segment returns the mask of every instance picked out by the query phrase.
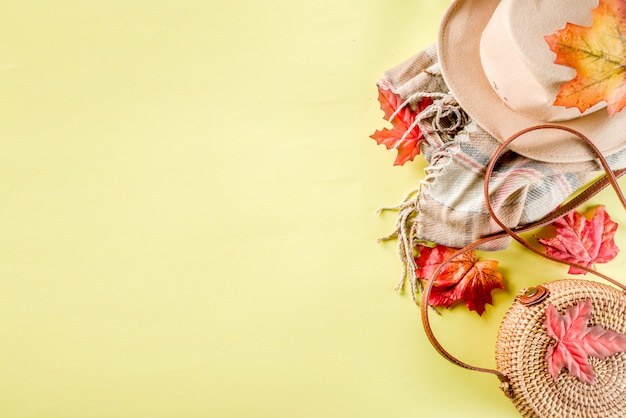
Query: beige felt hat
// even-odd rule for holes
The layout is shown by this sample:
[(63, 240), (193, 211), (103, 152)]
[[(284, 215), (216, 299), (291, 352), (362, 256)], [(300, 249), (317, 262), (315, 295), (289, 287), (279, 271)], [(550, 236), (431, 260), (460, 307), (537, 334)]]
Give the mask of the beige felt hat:
[[(444, 79), (461, 106), (480, 126), (500, 141), (527, 127), (543, 124), (556, 124), (570, 127), (588, 136), (605, 156), (626, 148), (626, 108), (608, 117), (606, 102), (601, 102), (582, 113), (576, 108), (567, 108), (553, 104), (562, 84), (576, 77), (576, 71), (568, 66), (555, 64), (556, 54), (552, 51), (544, 38), (564, 28), (568, 22), (580, 26), (591, 26), (593, 22), (591, 11), (599, 5), (597, 0), (454, 0), (447, 11), (439, 28), (438, 51)], [(592, 160), (594, 156), (583, 143), (568, 133), (550, 129), (536, 131), (523, 137), (510, 148), (520, 154), (540, 161), (555, 162), (575, 162)]]

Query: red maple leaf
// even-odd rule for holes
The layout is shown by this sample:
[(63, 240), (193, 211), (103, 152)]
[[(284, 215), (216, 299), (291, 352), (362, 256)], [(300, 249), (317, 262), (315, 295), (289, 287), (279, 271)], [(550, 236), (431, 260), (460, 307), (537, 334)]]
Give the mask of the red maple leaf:
[[(484, 314), (486, 304), (492, 304), (491, 292), (494, 288), (504, 289), (503, 277), (497, 270), (498, 261), (492, 260), (478, 260), (475, 251), (470, 251), (452, 260), (444, 266), (435, 279), (428, 302), (432, 306), (443, 306), (448, 307), (458, 300), (464, 301), (468, 308), (475, 311), (480, 315)], [(418, 267), (415, 272), (419, 279), (430, 280), (437, 268), (454, 253), (457, 249), (441, 245), (431, 248), (419, 245), (418, 247), (420, 254), (416, 261)]]
[(548, 373), (556, 380), (562, 369), (566, 368), (570, 374), (589, 384), (593, 384), (595, 380), (595, 374), (592, 366), (588, 361), (588, 357), (592, 356), (603, 360), (609, 356), (626, 351), (626, 336), (615, 331), (606, 329), (599, 325), (588, 326), (593, 308), (591, 300), (580, 301), (577, 305), (568, 307), (563, 315), (559, 314), (555, 307), (550, 303), (546, 309), (546, 316), (544, 322), (548, 336), (555, 340), (555, 344), (548, 346), (546, 356)]
[[(613, 239), (618, 225), (611, 220), (604, 206), (599, 206), (590, 221), (578, 212), (573, 211), (552, 223), (558, 234), (553, 238), (537, 240), (546, 248), (546, 254), (557, 259), (572, 262), (587, 267), (591, 267), (596, 263), (605, 263), (611, 260), (618, 254), (619, 250)], [(570, 266), (569, 274), (586, 274), (586, 271)]]
[[(390, 121), (393, 127), (389, 129), (378, 130), (370, 137), (375, 140), (379, 144), (385, 145), (387, 149), (396, 149), (398, 153), (393, 165), (402, 165), (409, 161), (413, 160), (420, 152), (419, 146), (425, 137), (417, 125), (413, 126), (416, 116), (429, 105), (433, 103), (431, 98), (423, 98), (414, 110), (408, 105), (401, 107), (406, 101), (385, 86), (378, 85), (380, 107), (384, 112), (384, 119)], [(396, 113), (392, 120), (389, 119)]]

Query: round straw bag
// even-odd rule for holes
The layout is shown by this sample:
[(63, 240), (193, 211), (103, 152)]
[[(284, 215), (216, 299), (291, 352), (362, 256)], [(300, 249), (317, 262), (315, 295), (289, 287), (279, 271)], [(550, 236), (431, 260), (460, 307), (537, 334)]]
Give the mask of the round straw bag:
[[(578, 336), (595, 335), (595, 330), (610, 331), (601, 338), (626, 340), (626, 286), (605, 275), (585, 267), (549, 257), (522, 239), (518, 233), (547, 225), (571, 211), (609, 185), (613, 186), (622, 204), (626, 209), (626, 199), (620, 189), (616, 179), (626, 173), (626, 169), (612, 171), (598, 149), (582, 134), (569, 128), (552, 125), (542, 125), (523, 130), (503, 142), (493, 155), (485, 174), (485, 202), (493, 220), (504, 232), (483, 238), (459, 250), (439, 266), (425, 285), (422, 296), (421, 313), (423, 326), (429, 341), (439, 353), (454, 364), (472, 370), (494, 374), (500, 379), (502, 388), (523, 417), (550, 418), (573, 417), (626, 418), (626, 350), (617, 349), (593, 351), (587, 340)], [(574, 266), (606, 280), (614, 286), (587, 280), (559, 280), (523, 290), (505, 315), (498, 332), (496, 347), (496, 370), (476, 367), (463, 362), (444, 349), (434, 335), (430, 326), (428, 301), (436, 276), (449, 261), (489, 241), (509, 236), (540, 256)], [(559, 129), (571, 132), (588, 144), (598, 156), (606, 175), (568, 202), (542, 219), (526, 226), (511, 229), (497, 218), (489, 201), (489, 179), (497, 160), (509, 143), (525, 133), (537, 129)], [(563, 348), (557, 344), (572, 344), (567, 355), (549, 363), (546, 357)], [(558, 328), (562, 341), (556, 342), (554, 327)], [(555, 321), (555, 316), (564, 316)], [(581, 331), (575, 335), (574, 329)]]
[(595, 380), (593, 384), (586, 383), (562, 370), (556, 380), (548, 373), (546, 358), (547, 350), (555, 342), (547, 333), (544, 324), (547, 306), (551, 303), (561, 315), (568, 308), (590, 299), (593, 307), (590, 325), (600, 325), (604, 328), (626, 335), (626, 295), (614, 287), (595, 282), (582, 280), (560, 280), (522, 291), (506, 314), (499, 329), (496, 345), (496, 363), (498, 371), (508, 378), (508, 382), (502, 384), (523, 417), (588, 417), (619, 418), (626, 417), (626, 353), (618, 353), (603, 360), (593, 357), (587, 358), (595, 373)]

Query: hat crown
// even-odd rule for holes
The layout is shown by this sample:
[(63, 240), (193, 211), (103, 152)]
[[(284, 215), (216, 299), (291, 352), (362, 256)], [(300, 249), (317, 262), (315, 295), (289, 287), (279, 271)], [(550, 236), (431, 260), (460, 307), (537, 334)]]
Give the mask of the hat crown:
[[(482, 34), (480, 44), (480, 56), (483, 70), (493, 89), (508, 106), (515, 111), (537, 120), (548, 122), (556, 122), (574, 119), (582, 115), (578, 109), (552, 105), (562, 84), (574, 78), (577, 73), (572, 68), (554, 63), (556, 56), (550, 49), (544, 38), (570, 23), (581, 26), (590, 26), (593, 22), (591, 10), (598, 6), (598, 0), (503, 0), (497, 6)], [(606, 106), (603, 102), (585, 111), (586, 115)]]
[[(626, 110), (618, 111), (610, 116), (608, 111), (598, 110), (606, 106), (603, 101), (583, 114), (576, 108), (567, 108), (553, 104), (563, 82), (575, 79), (575, 69), (554, 63), (557, 57), (551, 50), (545, 38), (564, 28), (570, 23), (585, 27), (592, 27), (600, 0), (453, 0), (440, 24), (437, 46), (443, 79), (460, 106), (478, 126), (501, 142), (522, 130), (534, 126), (554, 123), (581, 133), (588, 137), (605, 156), (626, 150)], [(533, 131), (509, 147), (512, 151), (532, 159), (547, 162), (571, 163), (595, 160), (598, 156), (574, 135), (555, 131), (545, 132)], [(626, 0), (602, 0), (618, 7), (625, 5)], [(626, 85), (621, 85), (619, 94), (623, 97)], [(499, 21), (501, 29), (493, 31)], [(565, 75), (558, 76), (558, 71), (566, 71)], [(498, 16), (493, 15), (499, 6)]]

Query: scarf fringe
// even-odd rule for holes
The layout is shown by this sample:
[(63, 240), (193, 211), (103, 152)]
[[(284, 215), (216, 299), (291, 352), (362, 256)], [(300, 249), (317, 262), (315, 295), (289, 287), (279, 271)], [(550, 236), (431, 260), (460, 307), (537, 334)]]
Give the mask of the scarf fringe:
[(394, 288), (395, 292), (402, 293), (408, 280), (413, 301), (419, 305), (417, 296), (422, 290), (422, 283), (415, 273), (417, 266), (415, 261), (418, 245), (434, 246), (436, 243), (422, 239), (418, 235), (420, 204), (420, 198), (422, 194), (451, 161), (447, 149), (443, 149), (433, 154), (433, 160), (439, 163), (435, 166), (429, 166), (424, 169), (425, 176), (419, 183), (418, 187), (407, 194), (399, 205), (378, 208), (377, 213), (389, 211), (397, 212), (395, 227), (392, 233), (378, 239), (378, 243), (398, 239), (398, 252), (402, 268), (399, 281)]
[[(398, 239), (398, 252), (402, 268), (399, 281), (393, 289), (398, 293), (402, 293), (408, 280), (410, 285), (412, 300), (419, 305), (417, 296), (422, 290), (422, 284), (416, 275), (415, 271), (417, 267), (415, 260), (417, 253), (417, 248), (419, 244), (433, 246), (437, 244), (418, 237), (420, 198), (423, 192), (447, 166), (451, 162), (450, 153), (456, 147), (450, 147), (453, 143), (453, 137), (469, 123), (469, 119), (450, 93), (434, 93), (418, 92), (407, 98), (391, 116), (391, 121), (402, 108), (417, 103), (426, 97), (433, 98), (433, 103), (418, 114), (407, 132), (418, 126), (428, 140), (422, 144), (422, 149), (436, 150), (428, 159), (430, 165), (424, 169), (425, 177), (419, 181), (418, 187), (407, 194), (400, 204), (381, 208), (376, 212), (394, 211), (398, 213), (394, 231), (386, 236), (379, 238), (378, 243)], [(390, 82), (385, 79), (384, 84)]]

